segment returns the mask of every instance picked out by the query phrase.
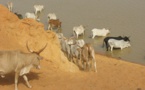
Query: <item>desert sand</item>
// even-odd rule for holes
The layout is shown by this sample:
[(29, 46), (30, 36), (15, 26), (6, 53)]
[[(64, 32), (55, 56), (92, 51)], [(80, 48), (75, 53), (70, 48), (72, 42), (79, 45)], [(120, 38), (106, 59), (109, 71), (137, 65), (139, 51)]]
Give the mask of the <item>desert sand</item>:
[[(123, 61), (123, 60), (110, 57), (96, 53), (97, 68), (97, 72), (91, 71), (85, 71), (81, 70), (74, 64), (70, 62), (67, 59), (63, 53), (60, 48), (60, 45), (55, 33), (52, 31), (48, 31), (44, 30), (44, 25), (32, 19), (24, 19), (20, 20), (17, 16), (10, 12), (9, 12), (7, 8), (2, 5), (0, 5), (0, 49), (1, 51), (8, 50), (20, 50), (28, 53), (28, 51), (26, 47), (26, 42), (28, 41), (29, 42), (29, 46), (32, 50), (37, 51), (47, 43), (48, 43), (47, 47), (46, 48), (40, 55), (44, 57), (44, 58), (41, 62), (41, 68), (40, 70), (32, 69), (30, 73), (27, 75), (30, 83), (33, 86), (31, 90), (145, 90), (145, 66), (133, 63)], [(14, 75), (13, 73), (8, 75), (7, 74), (5, 78), (0, 78), (0, 90), (14, 90)], [(22, 77), (20, 77), (18, 86), (19, 90), (30, 90), (26, 85)]]

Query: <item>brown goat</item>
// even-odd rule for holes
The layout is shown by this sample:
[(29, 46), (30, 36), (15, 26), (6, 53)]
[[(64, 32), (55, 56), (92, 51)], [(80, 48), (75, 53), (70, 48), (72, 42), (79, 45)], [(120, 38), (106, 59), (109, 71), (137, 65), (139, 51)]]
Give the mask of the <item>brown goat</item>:
[(59, 19), (54, 20), (56, 19), (51, 19), (47, 22), (49, 23), (48, 28), (48, 30), (53, 30), (53, 28), (57, 28), (60, 29), (61, 27), (61, 21), (60, 23)]
[(90, 70), (90, 62), (92, 67), (92, 63), (94, 66), (95, 73), (97, 71), (96, 68), (96, 64), (95, 53), (94, 49), (90, 43), (86, 43), (82, 48), (82, 54), (81, 52), (82, 56), (82, 64), (84, 69), (86, 69)]

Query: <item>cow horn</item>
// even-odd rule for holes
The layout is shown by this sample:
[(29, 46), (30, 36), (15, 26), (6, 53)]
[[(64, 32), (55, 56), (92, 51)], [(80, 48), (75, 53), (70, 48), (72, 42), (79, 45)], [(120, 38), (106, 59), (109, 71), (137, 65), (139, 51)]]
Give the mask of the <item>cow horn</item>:
[(39, 54), (46, 48), (47, 44), (46, 42), (46, 44), (42, 49), (37, 52)]
[(27, 40), (26, 46), (28, 51), (32, 53), (35, 52), (28, 47), (28, 42)]

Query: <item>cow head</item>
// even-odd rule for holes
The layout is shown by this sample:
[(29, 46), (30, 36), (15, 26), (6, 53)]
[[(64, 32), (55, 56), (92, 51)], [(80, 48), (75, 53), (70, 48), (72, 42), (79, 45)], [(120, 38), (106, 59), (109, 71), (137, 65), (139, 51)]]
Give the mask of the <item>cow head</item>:
[(29, 52), (31, 52), (31, 56), (33, 60), (32, 59), (33, 65), (33, 66), (37, 68), (38, 69), (40, 69), (40, 60), (42, 60), (44, 58), (40, 56), (40, 53), (46, 48), (47, 44), (41, 49), (38, 51), (37, 52), (32, 50), (28, 47), (28, 41), (26, 45)]
[(41, 68), (40, 65), (40, 60), (42, 60), (44, 58), (38, 55), (34, 55), (36, 56), (32, 59), (35, 59), (33, 61), (33, 65), (36, 69), (40, 69)]
[(130, 41), (129, 37), (126, 36), (122, 39), (124, 39), (124, 41)]

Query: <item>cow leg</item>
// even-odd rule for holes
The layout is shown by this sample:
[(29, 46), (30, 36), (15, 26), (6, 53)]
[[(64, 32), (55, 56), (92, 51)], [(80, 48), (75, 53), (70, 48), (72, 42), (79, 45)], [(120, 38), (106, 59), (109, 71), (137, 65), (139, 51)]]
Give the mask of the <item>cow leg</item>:
[(77, 38), (78, 40), (78, 36), (79, 36), (76, 32)]
[(48, 28), (48, 30), (52, 30), (49, 28), (51, 27), (49, 23)]
[(110, 46), (112, 52), (113, 48), (111, 45), (111, 48)]
[(92, 39), (94, 39), (95, 35), (92, 35)]
[(92, 65), (94, 65), (94, 71), (97, 72), (96, 64), (95, 55), (94, 49), (91, 53), (92, 59)]
[(61, 28), (61, 25), (58, 25), (58, 30), (62, 29)]
[(93, 59), (94, 69), (95, 72), (97, 72), (96, 63), (95, 59)]
[(90, 65), (88, 60), (86, 63), (86, 70), (90, 71), (88, 70), (90, 70)]
[(107, 42), (105, 42), (106, 46), (106, 51), (108, 51), (109, 46)]
[(24, 81), (25, 79), (26, 84), (29, 88), (33, 88), (32, 87), (28, 81), (28, 79), (26, 75), (23, 75)]
[(0, 71), (0, 75), (3, 79), (5, 76), (3, 71)]
[(73, 62), (73, 57), (72, 55), (70, 61)]
[(109, 47), (109, 46), (107, 44), (106, 49), (107, 52)]
[(79, 67), (78, 57), (76, 57), (76, 63)]
[(15, 72), (15, 90), (18, 90), (18, 83), (19, 73), (17, 72)]
[(82, 66), (85, 71), (85, 63), (86, 62), (82, 61)]
[(83, 33), (83, 39), (84, 37), (84, 31)]
[(3, 75), (0, 76), (3, 78), (5, 78), (5, 76)]
[(97, 72), (97, 70), (96, 61), (94, 59), (94, 68), (95, 70), (93, 71)]

